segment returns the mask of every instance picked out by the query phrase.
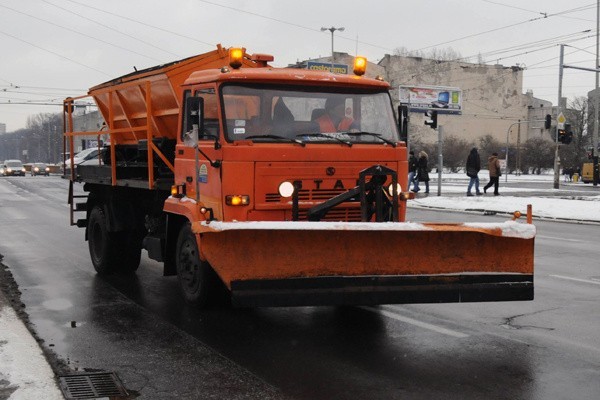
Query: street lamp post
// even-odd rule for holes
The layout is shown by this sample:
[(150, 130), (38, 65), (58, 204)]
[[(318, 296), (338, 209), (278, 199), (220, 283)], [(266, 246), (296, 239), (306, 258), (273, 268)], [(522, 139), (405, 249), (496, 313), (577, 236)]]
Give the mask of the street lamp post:
[(346, 28), (342, 27), (337, 28), (332, 26), (332, 27), (328, 28), (324, 27), (321, 28), (321, 31), (325, 31), (329, 30), (331, 33), (331, 52), (332, 56), (331, 63), (331, 71), (333, 74), (334, 70), (334, 64), (335, 60), (334, 49), (334, 33), (336, 30), (342, 32)]
[(509, 151), (509, 134), (513, 126), (517, 125), (518, 126), (520, 131), (520, 125), (523, 123), (529, 123), (529, 121), (524, 121), (518, 120), (518, 122), (512, 123), (509, 127), (507, 131), (506, 138), (506, 155), (505, 157), (506, 167), (505, 182), (507, 182), (508, 173), (509, 169), (508, 159)]

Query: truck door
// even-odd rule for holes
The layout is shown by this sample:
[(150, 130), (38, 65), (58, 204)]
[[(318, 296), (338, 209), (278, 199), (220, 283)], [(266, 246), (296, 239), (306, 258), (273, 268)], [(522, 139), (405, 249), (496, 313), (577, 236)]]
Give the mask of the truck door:
[[(188, 90), (184, 92), (182, 127), (177, 151), (176, 182), (185, 182), (187, 196), (200, 202), (206, 207), (212, 209), (216, 218), (220, 219), (222, 214), (220, 198), (221, 192), (220, 163), (222, 159), (221, 143), (222, 142), (218, 100), (214, 86), (197, 87), (194, 91)], [(200, 112), (203, 122), (197, 133), (198, 140), (197, 145), (190, 139), (193, 125), (189, 119), (196, 110), (189, 110), (190, 104), (186, 99), (192, 95), (202, 99), (202, 108)]]

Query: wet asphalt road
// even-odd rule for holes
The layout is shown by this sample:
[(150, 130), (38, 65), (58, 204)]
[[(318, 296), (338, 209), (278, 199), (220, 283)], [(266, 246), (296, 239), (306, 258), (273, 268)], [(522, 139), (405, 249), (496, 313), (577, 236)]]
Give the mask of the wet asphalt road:
[[(145, 399), (233, 399), (434, 399), (600, 399), (600, 262), (600, 226), (539, 222), (536, 244), (536, 299), (532, 302), (354, 307), (231, 309), (193, 310), (182, 303), (174, 277), (162, 277), (160, 265), (144, 257), (136, 276), (97, 278), (90, 263), (83, 230), (68, 226), (67, 183), (58, 177), (0, 178), (0, 251), (22, 291), (22, 301), (43, 344), (69, 369), (116, 371), (129, 390)], [(409, 210), (410, 220), (499, 221), (500, 217)], [(421, 243), (410, 251), (426, 251), (431, 244)]]

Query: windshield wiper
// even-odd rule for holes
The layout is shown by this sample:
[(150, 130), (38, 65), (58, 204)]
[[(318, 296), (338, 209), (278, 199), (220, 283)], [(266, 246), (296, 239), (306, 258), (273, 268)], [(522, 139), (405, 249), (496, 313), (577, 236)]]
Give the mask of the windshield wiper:
[(273, 139), (280, 140), (288, 142), (295, 143), (299, 144), (304, 147), (307, 144), (301, 140), (297, 139), (293, 139), (286, 137), (277, 135), (269, 134), (266, 134), (262, 135), (253, 135), (245, 137), (244, 139), (258, 139), (262, 138), (267, 139)]
[(345, 134), (349, 136), (355, 136), (359, 137), (363, 135), (367, 135), (370, 136), (375, 137), (392, 146), (396, 148), (397, 144), (383, 137), (382, 136), (381, 134), (369, 132), (361, 131), (358, 132), (342, 132)]
[(302, 136), (307, 137), (321, 137), (335, 140), (348, 146), (348, 147), (352, 147), (353, 143), (349, 141), (344, 140), (334, 135), (338, 133), (333, 134), (319, 133), (303, 133), (301, 134), (296, 135), (296, 137)]

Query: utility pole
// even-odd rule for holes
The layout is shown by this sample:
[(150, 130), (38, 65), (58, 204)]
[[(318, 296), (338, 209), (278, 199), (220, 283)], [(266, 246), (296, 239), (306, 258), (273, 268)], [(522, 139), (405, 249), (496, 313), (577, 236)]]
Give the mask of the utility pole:
[(437, 128), (438, 130), (438, 181), (437, 196), (441, 196), (442, 175), (443, 163), (443, 126), (441, 125)]
[[(560, 176), (559, 173), (560, 164), (559, 151), (559, 144), (558, 137), (559, 125), (557, 122), (555, 133), (555, 148), (554, 171), (554, 189), (559, 189)], [(560, 46), (559, 77), (558, 92), (557, 115), (558, 117), (561, 113), (562, 87), (563, 73), (564, 51), (564, 46), (562, 43)]]
[[(521, 155), (520, 151), (521, 133), (521, 127), (520, 120), (519, 120), (517, 136), (517, 146), (516, 153), (517, 151), (516, 158), (516, 170), (515, 172), (517, 176), (520, 175)], [(529, 123), (529, 120), (525, 122)], [(528, 128), (529, 130), (529, 126), (528, 124)]]
[[(594, 108), (594, 126), (592, 139), (593, 155), (593, 185), (597, 186), (600, 178), (598, 175), (598, 152), (599, 138), (598, 134), (599, 130), (598, 126), (599, 122), (600, 95), (599, 90), (599, 74), (596, 70), (595, 77), (595, 85)], [(595, 69), (600, 68), (599, 54), (600, 44), (600, 34), (598, 30), (600, 29), (600, 0), (597, 0), (597, 18), (596, 41), (596, 54)]]

